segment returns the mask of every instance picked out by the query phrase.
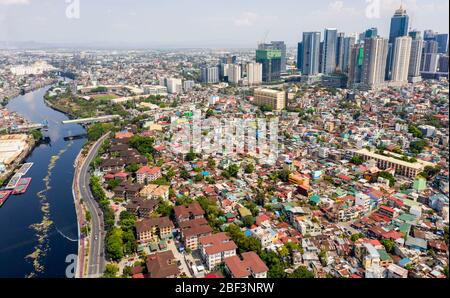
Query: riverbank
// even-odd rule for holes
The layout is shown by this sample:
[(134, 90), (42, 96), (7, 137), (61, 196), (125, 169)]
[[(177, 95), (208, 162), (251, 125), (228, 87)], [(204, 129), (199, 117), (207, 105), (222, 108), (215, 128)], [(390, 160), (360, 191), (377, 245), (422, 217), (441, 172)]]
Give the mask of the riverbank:
[(31, 134), (29, 136), (29, 142), (28, 146), (25, 151), (20, 154), (18, 158), (14, 161), (12, 165), (9, 166), (9, 168), (4, 174), (0, 175), (0, 188), (4, 186), (7, 182), (15, 173), (19, 168), (24, 161), (28, 158), (36, 147), (36, 146), (40, 144), (40, 143), (35, 141)]

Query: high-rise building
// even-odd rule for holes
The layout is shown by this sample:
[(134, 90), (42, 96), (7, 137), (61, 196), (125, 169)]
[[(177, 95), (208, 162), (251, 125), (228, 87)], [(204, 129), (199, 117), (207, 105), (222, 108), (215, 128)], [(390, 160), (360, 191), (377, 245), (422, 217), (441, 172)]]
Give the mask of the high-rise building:
[(271, 43), (261, 44), (258, 47), (259, 50), (268, 50), (272, 49), (281, 51), (281, 72), (286, 72), (287, 58), (287, 49), (286, 44), (282, 41), (271, 41)]
[(210, 67), (205, 66), (201, 68), (201, 82), (207, 84), (215, 84), (219, 83), (219, 67), (216, 66)]
[(299, 42), (297, 48), (297, 70), (302, 72), (303, 70), (303, 42)]
[(283, 110), (286, 106), (286, 94), (284, 91), (280, 91), (271, 89), (257, 89), (254, 93), (254, 102), (256, 105), (269, 107), (274, 110), (279, 111)]
[(411, 51), (412, 38), (408, 36), (398, 37), (395, 41), (395, 51), (393, 57), (392, 81), (402, 83), (408, 83), (408, 74), (410, 61)]
[(262, 78), (264, 82), (271, 82), (280, 80), (281, 76), (281, 58), (282, 54), (280, 50), (274, 49), (258, 49), (256, 52), (256, 62), (261, 63), (263, 68), (263, 73)]
[(440, 54), (438, 66), (438, 71), (442, 73), (448, 73), (449, 71), (449, 56), (445, 54)]
[(260, 85), (262, 82), (262, 64), (258, 63), (248, 63), (246, 68), (247, 76), (247, 80), (249, 85), (251, 86), (256, 85)]
[(336, 70), (336, 59), (337, 37), (338, 34), (337, 29), (331, 28), (327, 28), (325, 31), (323, 47), (322, 66), (322, 73), (327, 74), (334, 73)]
[(437, 65), (438, 62), (434, 60), (438, 59), (438, 44), (434, 39), (430, 39), (431, 33), (428, 33), (428, 40), (425, 41), (422, 53), (421, 64), (421, 71), (430, 72), (434, 72), (430, 70), (432, 70), (435, 68), (434, 65)]
[(320, 59), (320, 46), (321, 32), (303, 32), (303, 52), (302, 59), (303, 57), (302, 68), (302, 74), (307, 75), (317, 75), (320, 71), (319, 67)]
[(420, 70), (422, 59), (422, 54), (424, 43), (423, 38), (422, 40), (421, 32), (417, 31), (412, 31), (408, 34), (412, 39), (411, 48), (410, 61), (409, 63), (408, 78), (410, 82), (416, 82), (420, 80)]
[(348, 73), (349, 71), (350, 57), (352, 46), (355, 45), (356, 41), (356, 37), (354, 36), (348, 36), (350, 37), (345, 37), (344, 42), (342, 69), (342, 70), (344, 73)]
[(374, 27), (371, 28), (365, 31), (364, 35), (364, 39), (369, 38), (377, 37), (378, 35), (378, 29)]
[(394, 15), (391, 19), (390, 31), (389, 38), (389, 44), (387, 61), (386, 70), (386, 78), (388, 81), (391, 77), (391, 75), (393, 64), (393, 56), (395, 52), (395, 40), (399, 37), (408, 36), (409, 17), (405, 9), (401, 5), (400, 8), (395, 11)]
[(355, 87), (362, 82), (362, 77), (364, 61), (364, 45), (360, 43), (351, 46), (350, 50), (349, 59), (348, 74), (349, 78), (348, 79), (348, 83), (349, 87)]
[(380, 37), (375, 38), (366, 39), (364, 45), (364, 58), (363, 65), (362, 84), (369, 88), (377, 88), (385, 84), (385, 74), (386, 64), (388, 52), (388, 40)]
[(220, 58), (220, 63), (223, 64), (236, 64), (237, 62), (237, 56), (232, 55), (234, 56), (228, 54), (228, 55), (225, 56)]
[(184, 92), (188, 92), (194, 88), (195, 82), (191, 80), (187, 80), (183, 82), (183, 88)]
[(344, 49), (345, 33), (340, 32), (337, 36), (336, 53), (336, 69), (338, 72), (342, 72), (343, 70)]
[(286, 72), (287, 68), (287, 49), (286, 45), (284, 41), (272, 41), (272, 45), (273, 45), (275, 49), (277, 49), (281, 51), (281, 72)]
[(228, 82), (229, 72), (230, 65), (233, 65), (231, 64), (225, 64), (221, 63), (219, 67), (220, 67), (219, 72), (219, 77), (220, 81), (223, 81)]
[(173, 94), (178, 93), (182, 93), (183, 89), (183, 84), (181, 79), (173, 78), (168, 78), (166, 81), (166, 85), (168, 92), (168, 93)]
[(435, 39), (438, 44), (438, 53), (442, 54), (447, 53), (448, 49), (448, 34), (437, 34)]
[(436, 38), (437, 33), (432, 30), (428, 29), (430, 30), (426, 30), (424, 31), (424, 35), (423, 37), (425, 41), (428, 41), (433, 40), (433, 42)]
[(440, 55), (436, 53), (425, 53), (423, 59), (422, 72), (435, 73), (438, 71), (439, 59), (439, 57)]
[(228, 82), (234, 84), (239, 84), (240, 81), (242, 77), (241, 65), (237, 64), (231, 64), (228, 71)]

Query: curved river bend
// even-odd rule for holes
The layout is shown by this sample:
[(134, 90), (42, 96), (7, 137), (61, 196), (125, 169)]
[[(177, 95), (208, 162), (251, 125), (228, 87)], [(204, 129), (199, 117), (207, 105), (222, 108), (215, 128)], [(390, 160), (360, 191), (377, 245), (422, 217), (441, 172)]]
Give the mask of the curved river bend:
[(25, 161), (35, 163), (26, 176), (33, 179), (26, 193), (20, 196), (11, 196), (0, 210), (0, 277), (65, 277), (67, 268), (66, 257), (71, 254), (77, 254), (78, 242), (78, 228), (74, 202), (72, 192), (72, 186), (74, 171), (74, 161), (87, 140), (83, 138), (72, 141), (64, 141), (65, 137), (85, 134), (85, 130), (80, 125), (63, 125), (60, 121), (67, 120), (67, 116), (46, 106), (43, 97), (50, 87), (46, 87), (11, 100), (7, 106), (8, 110), (16, 112), (33, 122), (40, 123), (47, 119), (49, 126), (49, 130), (43, 134), (50, 137), (51, 142), (47, 144), (40, 144)]

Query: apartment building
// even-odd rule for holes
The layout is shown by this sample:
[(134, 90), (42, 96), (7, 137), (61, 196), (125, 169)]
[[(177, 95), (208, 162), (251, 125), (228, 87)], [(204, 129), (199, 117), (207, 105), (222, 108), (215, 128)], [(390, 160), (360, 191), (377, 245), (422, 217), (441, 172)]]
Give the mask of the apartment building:
[(267, 278), (268, 267), (265, 264), (255, 252), (247, 252), (242, 254), (242, 259), (236, 255), (225, 259), (225, 271), (233, 278)]
[(229, 237), (225, 232), (216, 234), (200, 238), (199, 241), (199, 246), (201, 253), (203, 259), (207, 266), (208, 270), (212, 270), (218, 265), (224, 262), (225, 259), (236, 255), (237, 245)]
[(136, 222), (136, 227), (137, 239), (140, 243), (157, 242), (161, 239), (166, 239), (171, 238), (173, 229), (174, 229), (174, 225), (171, 220), (167, 217), (163, 217), (159, 218), (145, 219), (144, 220)]
[(279, 111), (285, 109), (286, 105), (286, 94), (284, 91), (280, 91), (271, 89), (257, 89), (254, 93), (254, 102), (256, 105), (269, 107), (274, 110)]

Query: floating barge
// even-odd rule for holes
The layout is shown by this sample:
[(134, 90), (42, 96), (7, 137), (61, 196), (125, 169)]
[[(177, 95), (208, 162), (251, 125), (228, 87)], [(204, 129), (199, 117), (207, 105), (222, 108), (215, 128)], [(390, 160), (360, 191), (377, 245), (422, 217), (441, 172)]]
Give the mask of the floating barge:
[(0, 190), (0, 207), (2, 207), (9, 197), (11, 195), (12, 191), (8, 190)]
[(19, 195), (24, 194), (27, 190), (31, 182), (32, 178), (21, 178), (18, 183), (16, 187), (15, 187), (13, 191), (13, 195)]
[(18, 170), (17, 174), (22, 175), (22, 176), (26, 175), (31, 168), (34, 164), (35, 163), (26, 163), (24, 164), (23, 164), (21, 168)]
[(19, 184), (19, 183), (22, 177), (28, 173), (28, 172), (34, 164), (32, 163), (26, 163), (22, 165), (22, 166), (10, 180), (8, 184), (6, 185), (5, 189), (9, 190), (13, 190), (20, 185)]

